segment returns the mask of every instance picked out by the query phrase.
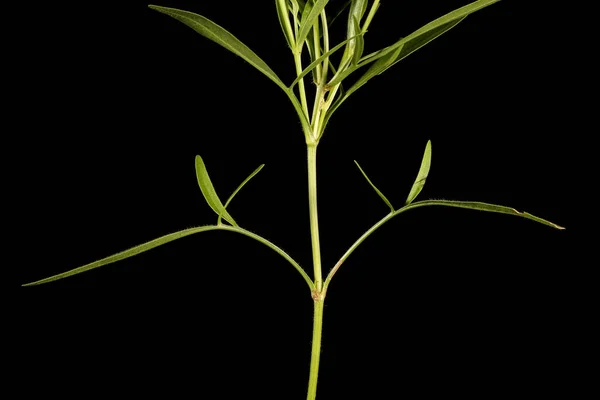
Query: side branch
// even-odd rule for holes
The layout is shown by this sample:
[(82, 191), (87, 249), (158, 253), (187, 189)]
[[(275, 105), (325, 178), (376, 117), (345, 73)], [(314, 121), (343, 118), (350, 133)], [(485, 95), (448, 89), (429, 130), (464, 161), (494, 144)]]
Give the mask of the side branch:
[(215, 230), (223, 230), (235, 232), (252, 238), (260, 242), (275, 251), (288, 261), (302, 276), (308, 285), (311, 292), (314, 288), (313, 282), (303, 269), (295, 260), (279, 247), (266, 239), (242, 228), (226, 225), (208, 225), (183, 230), (163, 236), (132, 248), (115, 254), (102, 259), (71, 270), (66, 272), (23, 285), (24, 286), (32, 286), (47, 283), (72, 276), (81, 273), (134, 256), (175, 240), (194, 234), (204, 232)]
[(344, 262), (360, 244), (376, 230), (392, 218), (410, 209), (427, 206), (444, 206), (469, 209), (490, 212), (512, 215), (522, 217), (563, 231), (565, 228), (549, 221), (525, 212), (521, 212), (513, 208), (509, 207), (479, 202), (465, 201), (435, 200), (425, 200), (410, 204), (396, 211), (391, 212), (375, 224), (358, 239), (346, 252), (339, 260), (329, 273), (323, 285), (323, 292), (325, 293), (332, 278)]

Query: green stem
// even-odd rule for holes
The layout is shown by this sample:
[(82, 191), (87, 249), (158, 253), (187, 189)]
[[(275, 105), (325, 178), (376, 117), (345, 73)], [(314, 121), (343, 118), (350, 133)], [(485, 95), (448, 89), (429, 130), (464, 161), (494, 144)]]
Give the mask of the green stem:
[(308, 162), (309, 207), (314, 274), (314, 288), (312, 292), (312, 296), (314, 303), (314, 315), (311, 357), (307, 400), (315, 400), (316, 396), (317, 382), (319, 367), (323, 319), (323, 308), (325, 296), (322, 290), (323, 281), (322, 276), (319, 234), (317, 206), (317, 170), (316, 159), (317, 143), (307, 144)]
[(317, 170), (316, 159), (317, 146), (316, 142), (311, 144), (307, 145), (308, 161), (309, 210), (310, 216), (310, 224), (312, 251), (313, 256), (314, 282), (316, 292), (320, 295), (323, 281), (322, 278), (321, 260), (317, 204)]
[(324, 296), (314, 296), (314, 318), (313, 333), (311, 357), (309, 380), (307, 398), (307, 400), (316, 400), (316, 395), (317, 385), (319, 368), (322, 331), (324, 304)]

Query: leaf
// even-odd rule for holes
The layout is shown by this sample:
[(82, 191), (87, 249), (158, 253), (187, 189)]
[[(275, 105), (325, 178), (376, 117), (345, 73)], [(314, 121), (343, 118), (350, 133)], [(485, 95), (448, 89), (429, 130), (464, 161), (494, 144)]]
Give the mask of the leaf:
[(340, 82), (360, 68), (377, 61), (379, 62), (372, 66), (355, 84), (356, 88), (351, 91), (354, 91), (363, 85), (374, 76), (382, 73), (388, 68), (449, 30), (460, 22), (466, 17), (449, 23), (425, 33), (416, 38), (408, 39), (409, 37), (402, 38), (392, 45), (363, 57), (358, 64), (346, 70), (330, 82), (329, 85), (334, 85)]
[(379, 1), (375, 1), (372, 5), (368, 15), (362, 27), (363, 31), (368, 29), (370, 25), (380, 6), (380, 5)]
[(392, 205), (389, 201), (378, 188), (374, 185), (360, 166), (356, 160), (354, 160), (354, 161), (361, 172), (367, 181), (379, 196), (388, 206), (391, 210), (393, 212), (395, 211)]
[(498, 205), (479, 202), (442, 200), (427, 200), (413, 203), (404, 207), (395, 212), (398, 214), (409, 209), (425, 206), (431, 206), (435, 205), (453, 207), (505, 214), (517, 216), (532, 220), (539, 223), (561, 230), (564, 230), (565, 228), (549, 221), (525, 212), (521, 212), (509, 207)]
[[(229, 204), (235, 196), (249, 180), (251, 180), (265, 165), (266, 164), (262, 164), (243, 181), (238, 187), (230, 196), (226, 202), (224, 206), (224, 210), (225, 209), (227, 208)], [(218, 222), (219, 225), (221, 222), (221, 215), (219, 215)]]
[(294, 49), (295, 45), (295, 41), (291, 27), (288, 9), (286, 5), (286, 0), (275, 0), (276, 5), (278, 17), (280, 24), (282, 30), (287, 42), (290, 49)]
[(198, 183), (205, 199), (208, 204), (218, 216), (223, 218), (234, 226), (238, 226), (222, 204), (214, 188), (210, 179), (204, 163), (201, 157), (197, 154), (195, 161), (195, 166)]
[(430, 168), (431, 164), (431, 142), (432, 141), (428, 140), (419, 171), (415, 181), (408, 196), (405, 204), (407, 205), (411, 203), (418, 195), (421, 191), (424, 186), (429, 173)]
[(201, 35), (211, 40), (239, 56), (249, 63), (274, 82), (287, 93), (287, 87), (269, 66), (249, 48), (225, 29), (206, 18), (200, 15), (190, 12), (173, 8), (162, 7), (154, 5), (149, 5), (149, 8), (167, 15), (183, 23), (193, 29)]
[(22, 285), (23, 286), (31, 286), (43, 284), (72, 276), (106, 265), (125, 259), (129, 258), (167, 243), (193, 234), (215, 230), (223, 230), (238, 233), (256, 240), (270, 248), (276, 252), (289, 262), (301, 275), (308, 285), (310, 290), (314, 290), (314, 284), (310, 278), (299, 264), (283, 250), (268, 240), (254, 233), (241, 228), (227, 225), (209, 225), (198, 227), (190, 228), (166, 235), (137, 246), (83, 266), (47, 278)]
[(401, 39), (394, 44), (362, 58), (362, 60), (357, 66), (352, 66), (339, 74), (327, 84), (333, 86), (341, 82), (348, 76), (360, 68), (384, 57), (386, 58), (374, 65), (348, 89), (344, 97), (328, 110), (324, 123), (326, 124), (330, 117), (335, 111), (349, 96), (375, 76), (380, 74), (390, 67), (449, 30), (455, 26), (460, 22), (468, 15), (490, 5), (491, 5), (501, 0), (479, 0), (455, 10), (427, 24), (405, 37)]
[[(361, 32), (360, 26), (360, 22), (366, 10), (367, 6), (367, 0), (353, 0), (350, 7), (347, 24), (347, 33), (346, 37), (349, 38), (354, 36)], [(354, 59), (355, 49), (358, 41), (351, 41), (347, 47), (347, 57)]]
[(59, 274), (40, 280), (22, 285), (25, 286), (33, 286), (54, 281), (78, 274), (106, 265), (125, 259), (129, 258), (157, 247), (170, 242), (196, 233), (218, 229), (220, 228), (213, 225), (211, 226), (206, 226), (191, 228), (169, 234), (107, 257), (63, 273)]
[(319, 16), (321, 12), (327, 4), (329, 0), (315, 0), (314, 5), (311, 7), (309, 6), (310, 2), (306, 4), (302, 18), (299, 32), (297, 38), (296, 42), (297, 46), (297, 52), (301, 48), (309, 33), (312, 29), (315, 22)]

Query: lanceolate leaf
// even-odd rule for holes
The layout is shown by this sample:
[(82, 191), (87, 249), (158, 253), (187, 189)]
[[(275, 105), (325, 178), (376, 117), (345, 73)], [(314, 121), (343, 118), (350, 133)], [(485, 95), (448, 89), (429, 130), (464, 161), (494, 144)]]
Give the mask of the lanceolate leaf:
[(110, 256), (63, 273), (30, 283), (23, 285), (24, 286), (30, 286), (43, 284), (65, 278), (78, 274), (106, 265), (135, 256), (159, 246), (192, 234), (218, 229), (217, 226), (212, 225), (210, 226), (205, 226), (192, 228), (169, 234)]
[(317, 19), (324, 8), (327, 4), (329, 0), (316, 0), (313, 6), (309, 9), (309, 3), (307, 3), (304, 12), (302, 16), (301, 24), (300, 28), (296, 42), (298, 48), (302, 46)]
[[(349, 12), (347, 26), (347, 38), (355, 36), (361, 31), (360, 26), (360, 22), (366, 10), (367, 4), (367, 0), (352, 0)], [(342, 63), (347, 59), (355, 60), (356, 49), (358, 40), (351, 40), (348, 44), (345, 50), (343, 58)], [(356, 59), (357, 61), (360, 57), (359, 55)]]
[[(235, 196), (249, 180), (251, 180), (265, 165), (266, 164), (262, 164), (243, 181), (238, 187), (230, 196), (226, 202), (224, 206), (224, 209), (226, 209)], [(218, 222), (218, 224), (220, 224), (222, 215), (219, 215)]]
[(462, 208), (483, 211), (512, 215), (521, 217), (532, 220), (539, 223), (561, 230), (565, 229), (565, 228), (549, 221), (525, 212), (521, 212), (509, 207), (498, 205), (478, 202), (441, 200), (427, 200), (413, 203), (402, 208), (395, 212), (397, 214), (410, 209), (425, 206), (444, 206)]
[(407, 205), (411, 203), (418, 195), (421, 191), (424, 186), (429, 173), (430, 168), (431, 164), (431, 141), (429, 140), (426, 146), (419, 172), (405, 203)]
[(206, 18), (200, 15), (188, 11), (151, 5), (148, 7), (165, 14), (183, 23), (193, 29), (198, 33), (220, 45), (235, 54), (241, 57), (265, 75), (274, 82), (281, 88), (287, 92), (286, 86), (269, 66), (249, 48), (225, 29)]
[(298, 100), (292, 91), (288, 90), (286, 86), (269, 66), (249, 48), (234, 36), (226, 30), (203, 16), (188, 11), (151, 5), (148, 7), (165, 14), (181, 22), (190, 27), (203, 36), (211, 40), (244, 59), (279, 86), (286, 94), (292, 103), (299, 117), (305, 132), (309, 131), (310, 124)]
[(427, 200), (425, 201), (419, 201), (405, 206), (400, 209), (388, 214), (375, 224), (355, 241), (334, 266), (329, 273), (323, 285), (326, 291), (333, 277), (345, 261), (356, 249), (363, 242), (378, 229), (391, 219), (411, 209), (427, 206), (444, 206), (462, 208), (490, 212), (512, 215), (522, 217), (563, 231), (565, 228), (556, 224), (528, 213), (518, 211), (513, 208), (491, 204), (478, 202), (460, 201), (438, 200)]
[(367, 181), (379, 196), (386, 204), (391, 210), (393, 212), (395, 211), (392, 205), (389, 201), (378, 188), (374, 185), (360, 166), (358, 162), (355, 159), (354, 161), (361, 172)]
[(234, 232), (244, 235), (260, 242), (275, 251), (289, 262), (301, 275), (308, 285), (311, 291), (314, 289), (314, 284), (310, 278), (298, 263), (283, 250), (268, 240), (254, 233), (238, 227), (234, 227), (227, 225), (210, 225), (186, 229), (173, 233), (169, 234), (102, 259), (68, 271), (37, 281), (25, 284), (22, 286), (31, 286), (43, 284), (72, 276), (106, 265), (135, 256), (159, 246), (190, 235), (198, 233), (216, 230), (222, 230)]
[(197, 154), (195, 161), (197, 180), (204, 197), (209, 205), (218, 216), (223, 218), (234, 226), (238, 226), (222, 204), (216, 192), (210, 179), (204, 163), (201, 157)]
[[(377, 72), (377, 74), (381, 74), (386, 70), (415, 51), (422, 47), (448, 31), (467, 17), (465, 15), (464, 17), (450, 21), (450, 22), (427, 31), (411, 39), (410, 36), (400, 40), (404, 43), (401, 47), (401, 51), (395, 52), (396, 53), (392, 60), (388, 62), (385, 68), (380, 68)], [(375, 69), (375, 66), (371, 67)]]
[(479, 0), (451, 12), (427, 24), (393, 44), (375, 53), (362, 58), (361, 62), (350, 67), (335, 77), (328, 85), (333, 86), (342, 81), (347, 77), (358, 69), (382, 58), (385, 57), (383, 60), (375, 64), (347, 90), (345, 96), (335, 103), (328, 112), (324, 122), (326, 123), (335, 110), (353, 93), (375, 76), (380, 74), (390, 67), (449, 30), (455, 26), (460, 22), (468, 15), (490, 5), (491, 5), (501, 0)]

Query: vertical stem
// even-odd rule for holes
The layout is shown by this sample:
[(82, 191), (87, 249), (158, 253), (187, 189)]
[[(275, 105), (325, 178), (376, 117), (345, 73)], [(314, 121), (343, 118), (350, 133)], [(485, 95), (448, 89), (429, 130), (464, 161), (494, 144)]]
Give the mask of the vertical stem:
[(318, 221), (317, 202), (317, 170), (316, 159), (317, 143), (311, 143), (307, 145), (308, 161), (308, 175), (309, 197), (310, 228), (313, 259), (314, 277), (314, 281), (316, 293), (320, 295), (322, 289), (323, 279), (322, 281), (321, 258)]
[(317, 207), (317, 172), (316, 159), (317, 142), (307, 144), (308, 162), (309, 207), (310, 217), (310, 224), (314, 273), (314, 281), (315, 287), (313, 291), (312, 296), (314, 303), (314, 316), (312, 345), (307, 400), (315, 400), (317, 386), (319, 366), (323, 318), (324, 295), (322, 292), (323, 285), (321, 265), (319, 233)]
[(324, 297), (320, 296), (315, 296), (314, 303), (314, 319), (313, 332), (312, 347), (309, 379), (307, 400), (316, 400), (316, 395), (317, 385), (319, 368), (323, 318), (324, 304)]

